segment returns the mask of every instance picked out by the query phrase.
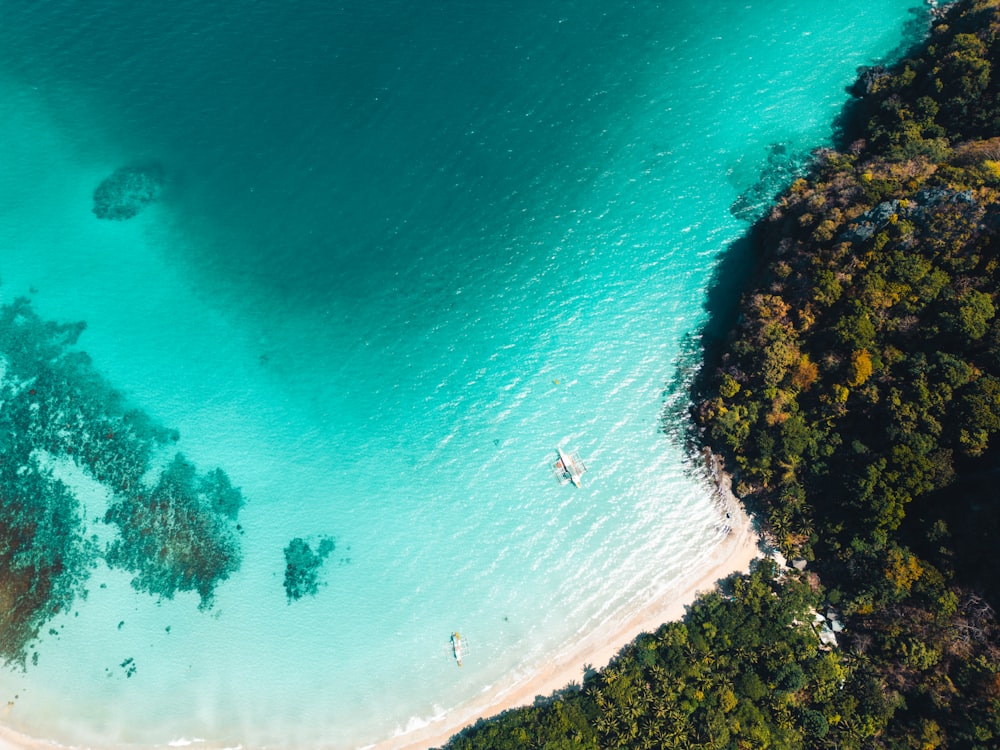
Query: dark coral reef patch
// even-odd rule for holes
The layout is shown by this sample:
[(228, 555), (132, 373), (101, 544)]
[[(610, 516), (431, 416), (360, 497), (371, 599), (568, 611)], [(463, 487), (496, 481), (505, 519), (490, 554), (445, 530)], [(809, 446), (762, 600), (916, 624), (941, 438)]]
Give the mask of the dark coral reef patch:
[(94, 202), (93, 211), (97, 218), (122, 221), (132, 218), (160, 196), (164, 179), (162, 168), (156, 165), (120, 167), (100, 183), (94, 192), (93, 198)]
[[(55, 323), (41, 319), (23, 297), (0, 307), (0, 661), (25, 666), (28, 647), (38, 636), (44, 624), (86, 593), (86, 580), (100, 559), (135, 573), (135, 588), (168, 598), (178, 591), (197, 591), (203, 606), (209, 606), (215, 586), (234, 572), (241, 562), (236, 519), (244, 498), (219, 468), (200, 477), (190, 463), (178, 454), (151, 487), (145, 477), (154, 461), (177, 436), (128, 404), (95, 369), (88, 355), (74, 348), (85, 325)], [(89, 537), (80, 501), (50, 468), (67, 460), (110, 491), (112, 499), (107, 521), (118, 527), (119, 537), (104, 551)]]
[(45, 623), (72, 603), (76, 596), (82, 594), (96, 551), (94, 545), (84, 538), (78, 504), (66, 486), (32, 459), (15, 467), (5, 454), (0, 461), (0, 660), (25, 665), (26, 645), (34, 640)]
[(325, 560), (335, 548), (335, 541), (328, 537), (322, 538), (314, 551), (307, 541), (298, 537), (291, 540), (284, 550), (286, 565), (284, 583), (288, 603), (307, 595), (316, 596), (319, 586), (319, 573)]
[(240, 562), (240, 543), (234, 521), (243, 503), (242, 495), (232, 487), (226, 475), (219, 468), (204, 477), (198, 477), (194, 465), (178, 453), (151, 490), (119, 495), (107, 512), (104, 521), (118, 525), (120, 537), (107, 548), (107, 564), (125, 569), (135, 574), (131, 584), (138, 590), (170, 599), (179, 591), (195, 591), (200, 595), (202, 608), (210, 605), (215, 586), (238, 569)]

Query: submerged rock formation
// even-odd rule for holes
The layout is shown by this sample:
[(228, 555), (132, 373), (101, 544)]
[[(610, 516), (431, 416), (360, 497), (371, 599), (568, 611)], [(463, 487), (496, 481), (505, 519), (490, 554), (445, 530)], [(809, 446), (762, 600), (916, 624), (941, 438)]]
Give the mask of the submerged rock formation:
[(776, 197), (798, 177), (803, 174), (810, 161), (810, 153), (796, 150), (786, 143), (773, 143), (768, 149), (767, 159), (756, 182), (744, 189), (730, 207), (731, 214), (738, 219), (751, 223), (761, 218), (771, 207)]
[(197, 477), (195, 466), (178, 453), (172, 462), (162, 473), (156, 486), (149, 491), (139, 486), (136, 491), (122, 495), (108, 510), (104, 520), (119, 527), (120, 537), (109, 546), (106, 556), (107, 563), (135, 573), (131, 584), (138, 590), (168, 599), (183, 591), (195, 591), (200, 595), (202, 609), (210, 605), (215, 586), (237, 570), (241, 560), (237, 526), (233, 523), (243, 502), (241, 494), (231, 486), (225, 473), (218, 469), (204, 477)]
[[(150, 488), (145, 477), (155, 456), (180, 437), (126, 404), (121, 395), (96, 372), (88, 355), (74, 349), (84, 324), (59, 324), (41, 319), (23, 297), (0, 307), (0, 662), (26, 666), (28, 650), (45, 623), (85, 595), (89, 574), (100, 559), (135, 573), (135, 588), (169, 599), (178, 591), (197, 591), (203, 607), (209, 606), (215, 586), (237, 570), (241, 558), (236, 518), (244, 500), (219, 468), (199, 478), (193, 465), (178, 454)], [(105, 550), (93, 540), (78, 498), (52, 468), (69, 463), (108, 489), (113, 500), (105, 521), (118, 527), (119, 536)]]
[(326, 558), (335, 548), (334, 540), (325, 536), (318, 544), (315, 552), (303, 538), (293, 538), (284, 551), (286, 563), (284, 585), (289, 603), (306, 595), (315, 596), (319, 586), (319, 572)]
[(31, 458), (24, 463), (9, 460), (11, 454), (4, 454), (0, 459), (0, 660), (23, 665), (27, 656), (26, 648), (47, 621), (70, 606), (76, 596), (82, 593), (95, 555), (95, 548), (84, 536), (79, 504), (65, 485)]
[(132, 218), (160, 196), (163, 184), (163, 170), (156, 165), (121, 167), (100, 183), (93, 193), (94, 202), (93, 211), (99, 219), (124, 220)]

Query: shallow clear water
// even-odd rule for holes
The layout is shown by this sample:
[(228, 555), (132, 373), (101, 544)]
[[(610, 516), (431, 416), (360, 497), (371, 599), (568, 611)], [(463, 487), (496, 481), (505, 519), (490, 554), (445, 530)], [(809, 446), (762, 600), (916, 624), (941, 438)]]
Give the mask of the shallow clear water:
[[(704, 480), (660, 430), (665, 393), (686, 336), (698, 331), (714, 264), (744, 228), (729, 206), (758, 179), (775, 142), (800, 151), (824, 144), (857, 66), (878, 61), (902, 42), (915, 2), (614, 3), (442, 2), (251, 3), (238, 12), (204, 3), (10, 1), (0, 31), (0, 295), (28, 294), (44, 317), (88, 322), (80, 345), (131, 402), (182, 435), (178, 447), (201, 467), (221, 466), (245, 495), (243, 565), (202, 612), (193, 594), (162, 602), (131, 589), (128, 575), (101, 565), (91, 576), (88, 597), (51, 624), (59, 635), (40, 638), (37, 665), (0, 672), (0, 697), (14, 702), (3, 720), (19, 730), (72, 744), (165, 743), (185, 736), (255, 747), (350, 747), (374, 742), (462, 703), (514, 674), (524, 674), (583, 633), (658, 593), (699, 564), (719, 538), (719, 522)], [(154, 160), (168, 175), (162, 199), (128, 222), (98, 221), (91, 211), (94, 187), (119, 166)], [(282, 585), (289, 539), (336, 539), (316, 596), (288, 603)], [(550, 470), (556, 445), (578, 448), (589, 465), (582, 490), (558, 485)], [(109, 499), (68, 463), (60, 469), (96, 519)], [(473, 648), (460, 671), (448, 657), (448, 635), (459, 628)]]

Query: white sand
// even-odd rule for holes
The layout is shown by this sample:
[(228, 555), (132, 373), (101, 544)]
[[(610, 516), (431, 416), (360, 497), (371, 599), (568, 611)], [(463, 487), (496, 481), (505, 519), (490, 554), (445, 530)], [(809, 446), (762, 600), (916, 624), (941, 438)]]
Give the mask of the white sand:
[[(759, 548), (760, 539), (749, 516), (731, 491), (729, 477), (722, 473), (714, 460), (710, 459), (717, 485), (720, 516), (729, 515), (724, 521), (732, 530), (713, 551), (702, 568), (665, 595), (642, 609), (589, 634), (566, 652), (556, 657), (531, 677), (499, 686), (481, 695), (474, 701), (456, 708), (427, 725), (371, 746), (368, 750), (423, 750), (444, 745), (451, 736), (481, 717), (494, 716), (508, 709), (533, 703), (537, 696), (548, 696), (572, 683), (582, 684), (584, 665), (602, 669), (625, 644), (642, 633), (655, 631), (661, 624), (682, 618), (686, 608), (702, 593), (712, 590), (718, 581), (732, 573), (748, 571), (752, 560), (762, 554)], [(63, 746), (30, 738), (0, 725), (0, 750), (66, 750)], [(0, 708), (0, 722), (4, 712)]]
[(444, 745), (452, 735), (481, 718), (493, 716), (515, 707), (532, 704), (537, 696), (546, 697), (574, 682), (582, 683), (585, 664), (600, 670), (628, 643), (644, 632), (653, 632), (663, 623), (681, 619), (700, 593), (711, 591), (718, 581), (735, 572), (749, 572), (751, 560), (764, 554), (759, 548), (761, 540), (750, 517), (732, 492), (729, 476), (723, 473), (715, 457), (709, 457), (710, 466), (717, 485), (720, 515), (729, 514), (725, 521), (732, 530), (715, 549), (702, 567), (661, 598), (626, 618), (591, 633), (566, 653), (560, 655), (533, 676), (514, 684), (503, 685), (482, 695), (474, 702), (455, 709), (426, 726), (373, 745), (369, 750), (423, 750)]

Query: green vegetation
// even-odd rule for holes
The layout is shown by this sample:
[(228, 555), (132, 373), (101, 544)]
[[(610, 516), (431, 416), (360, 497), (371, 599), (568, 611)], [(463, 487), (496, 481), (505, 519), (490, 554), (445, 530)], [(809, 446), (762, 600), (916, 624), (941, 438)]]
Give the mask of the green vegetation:
[(697, 416), (705, 439), (737, 471), (740, 492), (765, 516), (770, 532), (786, 554), (814, 559), (832, 598), (849, 618), (848, 652), (876, 677), (885, 708), (877, 738), (884, 747), (993, 746), (1000, 742), (1000, 642), (991, 603), (1000, 591), (991, 541), (997, 530), (994, 478), (1000, 456), (992, 438), (1000, 428), (1000, 318), (995, 307), (1000, 286), (1000, 96), (992, 72), (1000, 60), (1000, 3), (979, 1), (959, 4), (936, 22), (927, 43), (891, 70), (869, 71), (862, 81), (867, 94), (853, 107), (843, 150), (821, 153), (808, 177), (795, 182), (771, 214), (754, 228), (761, 269), (742, 302), (740, 320), (704, 385)]
[(774, 562), (762, 561), (749, 576), (734, 576), (725, 582), (721, 591), (701, 598), (682, 622), (669, 623), (629, 644), (604, 670), (588, 674), (582, 687), (573, 686), (533, 707), (509, 711), (497, 719), (480, 722), (449, 741), (450, 750), (545, 748), (718, 748), (819, 747), (861, 748), (876, 733), (883, 708), (880, 692), (867, 673), (837, 651), (821, 650), (810, 610), (819, 603), (820, 592), (798, 577), (779, 577)]
[[(632, 643), (603, 672), (587, 674), (582, 685), (466, 730), (447, 745), (453, 749), (530, 747), (785, 748), (988, 748), (1000, 746), (1000, 633), (993, 608), (1000, 591), (997, 558), (1000, 394), (1000, 73), (1000, 0), (965, 0), (938, 16), (927, 40), (893, 68), (864, 71), (845, 116), (840, 148), (819, 153), (807, 175), (795, 181), (751, 233), (759, 260), (718, 351), (711, 353), (696, 389), (697, 440), (725, 458), (743, 496), (785, 554), (811, 561), (808, 573), (782, 578), (769, 562), (695, 603), (686, 617)], [(836, 648), (822, 651), (811, 628), (811, 607), (836, 605), (848, 625)]]

